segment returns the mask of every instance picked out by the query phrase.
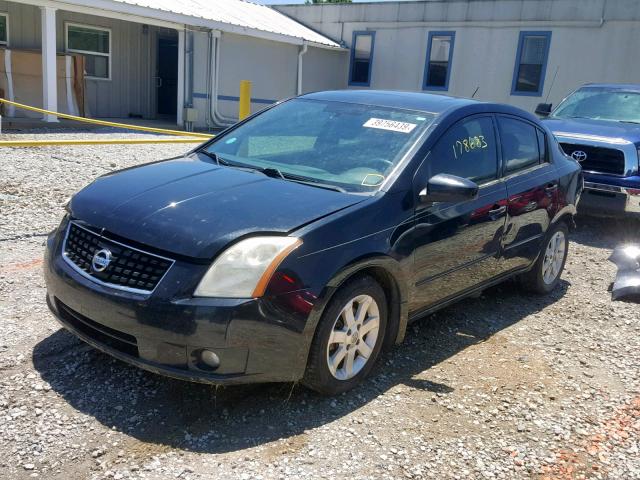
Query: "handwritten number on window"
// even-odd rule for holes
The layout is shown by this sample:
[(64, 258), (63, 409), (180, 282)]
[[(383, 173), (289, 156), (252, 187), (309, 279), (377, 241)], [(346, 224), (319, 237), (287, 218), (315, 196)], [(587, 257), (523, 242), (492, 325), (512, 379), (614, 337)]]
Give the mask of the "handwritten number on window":
[(479, 149), (484, 149), (489, 147), (483, 135), (479, 135), (458, 140), (452, 145), (453, 150), (455, 159), (462, 157), (466, 153)]

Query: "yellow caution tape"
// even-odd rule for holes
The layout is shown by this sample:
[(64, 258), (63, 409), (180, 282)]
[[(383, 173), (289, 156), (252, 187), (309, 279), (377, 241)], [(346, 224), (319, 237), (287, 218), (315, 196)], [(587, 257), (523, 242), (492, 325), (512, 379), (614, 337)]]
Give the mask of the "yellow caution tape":
[(98, 139), (94, 140), (90, 139), (80, 140), (16, 140), (0, 141), (0, 147), (31, 147), (54, 146), (94, 145), (129, 144), (148, 144), (171, 143), (202, 143), (203, 139), (191, 138), (172, 138), (170, 139)]
[[(196, 137), (202, 139), (200, 140), (213, 138), (213, 135), (201, 133), (157, 128), (140, 126), (126, 124), (93, 119), (64, 114), (43, 109), (26, 105), (0, 98), (0, 102), (14, 106), (18, 108), (41, 113), (46, 114), (54, 115), (61, 118), (92, 124), (142, 131), (156, 133), (171, 135)], [(154, 143), (152, 142), (143, 142), (146, 143)]]

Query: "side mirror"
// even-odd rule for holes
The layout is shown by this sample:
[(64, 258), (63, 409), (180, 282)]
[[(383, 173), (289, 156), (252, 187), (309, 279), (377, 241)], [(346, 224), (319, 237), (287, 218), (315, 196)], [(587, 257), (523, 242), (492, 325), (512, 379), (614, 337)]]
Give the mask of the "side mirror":
[(547, 117), (550, 115), (552, 108), (552, 104), (544, 103), (539, 103), (535, 110), (535, 113), (541, 117)]
[(455, 203), (474, 200), (478, 197), (479, 188), (477, 184), (467, 179), (449, 174), (437, 174), (428, 180), (427, 186), (419, 193), (419, 197), (422, 202), (448, 202)]

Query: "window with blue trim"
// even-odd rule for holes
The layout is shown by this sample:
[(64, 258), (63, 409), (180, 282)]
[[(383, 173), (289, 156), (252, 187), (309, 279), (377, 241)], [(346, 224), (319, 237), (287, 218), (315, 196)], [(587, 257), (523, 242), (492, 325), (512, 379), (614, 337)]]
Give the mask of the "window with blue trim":
[(8, 14), (4, 13), (0, 13), (0, 45), (7, 45), (8, 43)]
[(428, 36), (427, 56), (426, 59), (423, 85), (423, 89), (428, 90), (448, 90), (455, 36), (455, 32), (450, 31), (448, 32), (430, 32)]
[(375, 38), (375, 32), (367, 31), (365, 32), (354, 32), (353, 36), (351, 52), (351, 60), (349, 82), (350, 85), (363, 86), (370, 86), (373, 53)]
[(517, 95), (524, 95), (541, 96), (543, 89), (551, 38), (551, 32), (547, 31), (536, 31), (534, 32), (521, 32), (520, 34), (513, 80), (512, 85), (512, 94)]

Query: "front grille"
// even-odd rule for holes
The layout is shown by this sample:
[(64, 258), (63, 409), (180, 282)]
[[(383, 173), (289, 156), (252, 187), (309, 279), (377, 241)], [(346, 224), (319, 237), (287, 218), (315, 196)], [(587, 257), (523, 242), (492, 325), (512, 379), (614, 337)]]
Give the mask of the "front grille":
[[(154, 290), (157, 285), (174, 261), (147, 253), (112, 240), (79, 226), (72, 222), (69, 227), (64, 246), (64, 256), (79, 271), (92, 279), (116, 288), (133, 290), (148, 293)], [(104, 249), (111, 253), (111, 260), (103, 271), (96, 271), (92, 264), (95, 253)]]
[(623, 151), (616, 149), (577, 144), (561, 143), (560, 145), (566, 154), (570, 156), (576, 151), (580, 151), (586, 153), (586, 159), (580, 162), (583, 170), (607, 174), (622, 175), (625, 173), (625, 157)]
[(93, 321), (72, 309), (57, 299), (55, 299), (56, 306), (62, 320), (70, 325), (76, 330), (93, 340), (108, 347), (129, 355), (137, 357), (139, 356), (136, 337), (103, 325)]

